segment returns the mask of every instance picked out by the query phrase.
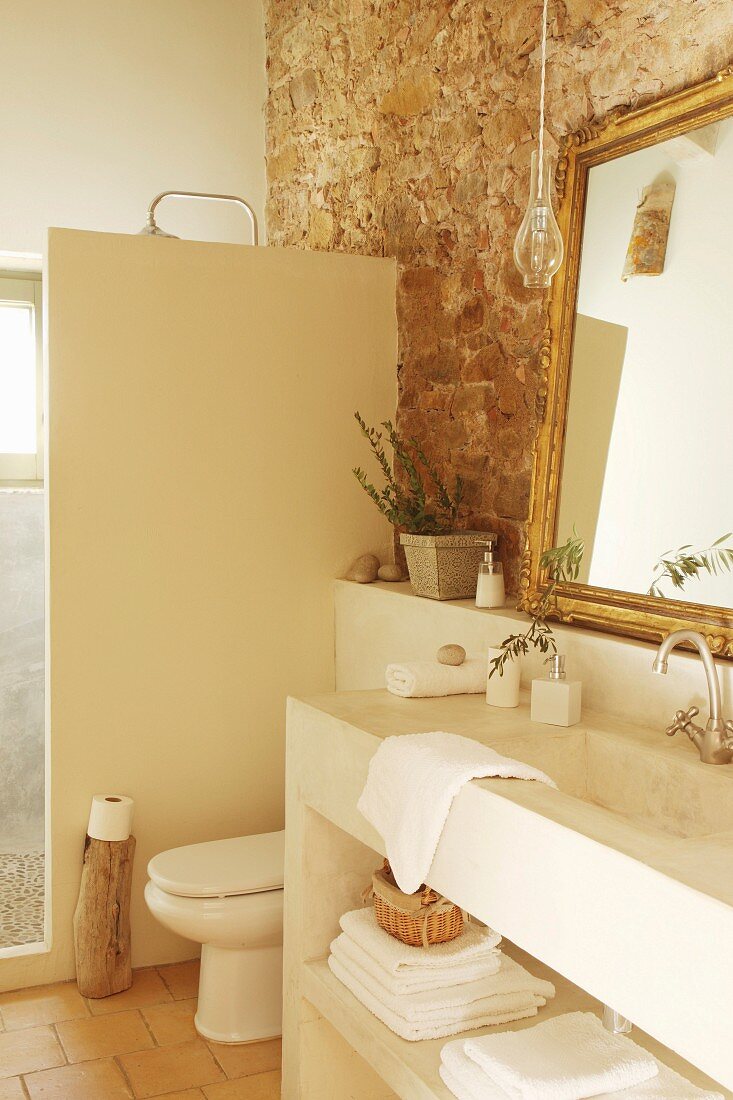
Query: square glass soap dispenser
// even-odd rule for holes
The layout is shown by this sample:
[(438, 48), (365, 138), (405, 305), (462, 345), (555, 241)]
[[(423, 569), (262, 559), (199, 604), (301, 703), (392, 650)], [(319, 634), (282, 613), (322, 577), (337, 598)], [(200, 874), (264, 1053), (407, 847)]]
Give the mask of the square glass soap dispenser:
[(576, 724), (581, 718), (581, 699), (582, 681), (568, 681), (566, 676), (564, 655), (555, 654), (547, 658), (545, 663), (550, 665), (549, 677), (533, 679), (531, 690), (531, 720), (536, 722), (566, 727)]

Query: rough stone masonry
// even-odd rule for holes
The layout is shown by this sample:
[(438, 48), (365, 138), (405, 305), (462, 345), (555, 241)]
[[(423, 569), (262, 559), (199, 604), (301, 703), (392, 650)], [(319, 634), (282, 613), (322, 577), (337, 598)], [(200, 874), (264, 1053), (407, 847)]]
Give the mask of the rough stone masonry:
[[(541, 3), (523, 0), (266, 0), (269, 93), (267, 105), (268, 231), (270, 244), (396, 257), (399, 265), (399, 428), (423, 441), (448, 477), (460, 472), (467, 486), (463, 526), (501, 531), (509, 590), (516, 589), (518, 555), (529, 503), (538, 351), (545, 306), (541, 292), (524, 290), (512, 258), (513, 239), (527, 201), (529, 162), (537, 131)], [(641, 103), (703, 79), (733, 62), (733, 0), (550, 0), (548, 59), (548, 132), (552, 155), (562, 135), (620, 105)], [(355, 461), (361, 460), (360, 442), (355, 435)]]

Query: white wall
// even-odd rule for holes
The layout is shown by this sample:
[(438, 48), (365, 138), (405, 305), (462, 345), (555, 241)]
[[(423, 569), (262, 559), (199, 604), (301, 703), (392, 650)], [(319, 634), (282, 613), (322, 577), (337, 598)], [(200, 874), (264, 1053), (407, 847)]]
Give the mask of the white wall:
[(49, 396), (50, 694), (53, 945), (50, 954), (0, 961), (0, 989), (67, 978), (74, 973), (71, 927), (91, 796), (117, 790), (136, 799), (133, 905), (133, 963), (138, 966), (193, 956), (199, 948), (168, 933), (149, 914), (142, 897), (151, 855), (177, 845), (274, 829), (283, 825), (285, 696), (334, 689), (333, 582), (360, 552), (384, 550), (391, 542), (390, 529), (350, 473), (364, 452), (353, 410), (375, 423), (394, 412), (396, 397), (395, 263), (390, 259), (52, 230), (48, 255)]
[[(261, 0), (36, 0), (30, 5), (0, 0), (0, 151), (0, 251), (43, 253), (49, 225), (134, 234), (144, 225), (147, 205), (157, 192), (174, 189), (236, 193), (250, 200), (263, 221), (265, 178), (263, 103), (266, 96), (264, 26)], [(207, 240), (244, 241), (246, 220), (239, 209), (167, 200), (160, 210), (160, 225), (174, 233)]]
[[(677, 165), (658, 146), (591, 169), (578, 304), (579, 312), (628, 328), (629, 333), (590, 576), (591, 583), (631, 591), (646, 591), (652, 578), (652, 566), (662, 552), (690, 543), (703, 546), (733, 528), (733, 503), (726, 476), (733, 460), (731, 413), (733, 406), (733, 312), (730, 305), (730, 258), (733, 253), (733, 225), (729, 213), (733, 167), (733, 126), (723, 124), (716, 156)], [(623, 284), (621, 274), (640, 191), (663, 172), (674, 176), (677, 184), (664, 273), (658, 277), (636, 277)], [(683, 598), (733, 607), (733, 576), (689, 581)]]

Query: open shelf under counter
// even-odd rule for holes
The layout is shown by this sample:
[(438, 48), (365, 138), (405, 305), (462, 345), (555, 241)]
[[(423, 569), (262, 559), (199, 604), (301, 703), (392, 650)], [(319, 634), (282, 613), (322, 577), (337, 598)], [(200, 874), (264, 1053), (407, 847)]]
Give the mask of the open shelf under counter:
[[(394, 1100), (394, 1096), (447, 1098), (437, 1076), (438, 1044), (424, 1071), (420, 1047), (396, 1039), (332, 979), (317, 960), (326, 957), (343, 913), (360, 907), (362, 895), (384, 853), (383, 840), (356, 809), (372, 757), (385, 736), (441, 729), (459, 733), (548, 772), (559, 786), (489, 778), (466, 784), (455, 798), (430, 870), (431, 886), (533, 956), (528, 968), (543, 975), (542, 962), (564, 977), (552, 977), (560, 994), (541, 1015), (608, 1003), (657, 1040), (661, 1060), (696, 1081), (705, 1073), (733, 1091), (733, 1052), (729, 1032), (730, 991), (733, 986), (733, 956), (723, 948), (733, 938), (733, 831), (709, 835), (704, 809), (728, 807), (731, 777), (703, 767), (679, 745), (659, 744), (655, 733), (603, 715), (587, 716), (570, 730), (531, 723), (527, 706), (491, 713), (480, 696), (403, 700), (382, 691), (350, 691), (289, 702), (287, 723), (283, 1100)], [(656, 783), (658, 772), (681, 777), (676, 790), (707, 792), (711, 799), (687, 797), (679, 811), (698, 808), (683, 837), (663, 830), (648, 815), (637, 821), (618, 800), (639, 787), (651, 794), (669, 789)], [(611, 810), (595, 798), (593, 783), (601, 773), (607, 788), (616, 777)], [(687, 1062), (700, 1068), (683, 1072)]]
[[(303, 996), (377, 1073), (394, 1094), (404, 1100), (456, 1100), (439, 1076), (440, 1054), (442, 1047), (453, 1039), (512, 1030), (526, 1029), (554, 1016), (575, 1011), (590, 1011), (601, 1017), (604, 1008), (598, 1001), (514, 945), (503, 943), (502, 949), (532, 973), (554, 983), (557, 996), (540, 1009), (537, 1017), (493, 1027), (486, 1027), (444, 1039), (409, 1042), (396, 1035), (366, 1009), (332, 973), (325, 958), (303, 964), (301, 990)], [(733, 1092), (723, 1090), (709, 1078), (648, 1035), (634, 1027), (630, 1038), (698, 1087), (720, 1092), (728, 1100), (733, 1099)]]

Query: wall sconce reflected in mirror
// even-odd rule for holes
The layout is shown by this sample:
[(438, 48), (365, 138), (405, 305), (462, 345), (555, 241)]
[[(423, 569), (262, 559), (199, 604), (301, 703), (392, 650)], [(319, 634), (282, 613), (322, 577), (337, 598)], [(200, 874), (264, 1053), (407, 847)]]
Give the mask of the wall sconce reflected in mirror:
[(153, 199), (148, 208), (146, 226), (140, 230), (138, 235), (147, 235), (179, 239), (174, 235), (166, 232), (159, 227), (155, 218), (155, 211), (159, 203), (167, 197), (184, 198), (192, 198), (213, 201), (235, 203), (242, 207), (249, 219), (252, 236), (252, 242), (253, 246), (258, 246), (258, 228), (256, 216), (251, 206), (243, 199), (237, 196), (202, 193), (183, 191), (166, 191), (159, 194)]

